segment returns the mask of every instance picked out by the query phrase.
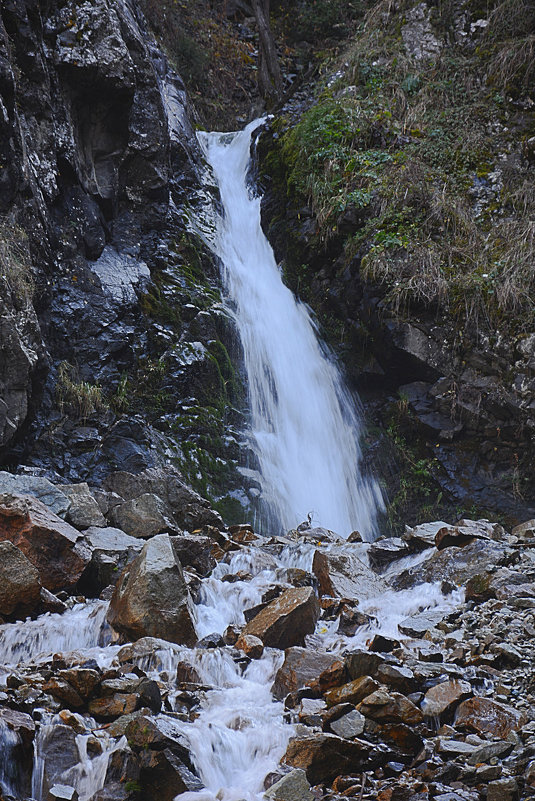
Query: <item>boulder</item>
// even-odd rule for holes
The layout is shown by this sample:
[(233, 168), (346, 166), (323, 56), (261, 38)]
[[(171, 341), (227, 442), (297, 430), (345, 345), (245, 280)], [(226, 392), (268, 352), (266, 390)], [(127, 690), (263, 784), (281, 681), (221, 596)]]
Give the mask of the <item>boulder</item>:
[(106, 527), (106, 520), (100, 509), (99, 505), (90, 491), (87, 483), (79, 483), (81, 484), (62, 485), (61, 489), (71, 503), (66, 514), (66, 520), (78, 529), (86, 529), (92, 526)]
[(169, 536), (164, 534), (155, 536), (146, 543), (141, 553), (121, 574), (112, 597), (107, 617), (109, 623), (117, 631), (131, 640), (149, 636), (158, 637), (180, 644), (193, 645), (197, 639), (195, 628), (195, 612), (180, 564), (176, 559)]
[(128, 535), (119, 529), (112, 527), (98, 527), (92, 526), (83, 533), (83, 541), (91, 551), (91, 559), (80, 580), (80, 588), (85, 592), (92, 595), (97, 595), (107, 586), (116, 582), (122, 570), (139, 554), (143, 547), (143, 541)]
[(459, 680), (451, 680), (440, 683), (434, 686), (429, 689), (421, 703), (422, 710), (426, 716), (431, 717), (435, 716), (439, 717), (445, 713), (451, 712), (456, 705), (467, 698), (472, 694), (471, 686), (468, 682)]
[(386, 567), (391, 562), (401, 558), (409, 553), (409, 549), (407, 543), (402, 539), (398, 537), (389, 537), (380, 539), (371, 544), (368, 550), (368, 555), (370, 563), (374, 568), (380, 570)]
[(332, 734), (323, 733), (291, 739), (282, 762), (293, 767), (303, 769), (309, 782), (313, 785), (332, 781), (338, 775), (351, 772), (352, 773), (362, 770), (366, 762), (371, 746), (367, 743), (357, 740), (349, 741)]
[(312, 570), (318, 579), (320, 594), (352, 600), (362, 600), (377, 597), (386, 592), (388, 588), (385, 582), (360, 560), (358, 553), (362, 555), (364, 546), (357, 544), (352, 545), (345, 543), (341, 546), (331, 546), (329, 552), (315, 551)]
[(120, 716), (132, 714), (135, 710), (138, 704), (138, 696), (134, 693), (114, 693), (113, 695), (96, 698), (90, 701), (88, 705), (88, 711), (96, 720), (105, 722), (111, 721)]
[(142, 751), (139, 758), (140, 766), (140, 781), (142, 798), (148, 801), (174, 801), (175, 797), (183, 793), (200, 791), (204, 786), (201, 780), (169, 749), (165, 748), (161, 751)]
[(3, 494), (0, 498), (0, 541), (9, 541), (19, 548), (38, 571), (41, 582), (45, 588), (52, 592), (73, 587), (77, 582), (90, 559), (90, 553), (79, 532), (48, 509), (43, 503), (31, 497)]
[(502, 526), (497, 523), (491, 523), (485, 519), (476, 521), (463, 519), (453, 526), (446, 526), (438, 530), (435, 537), (435, 546), (440, 550), (452, 546), (462, 547), (474, 539), (490, 539), (496, 541), (503, 541), (505, 538), (505, 532)]
[(358, 709), (365, 717), (369, 717), (379, 722), (404, 723), (408, 725), (415, 725), (423, 721), (423, 715), (420, 709), (414, 705), (411, 701), (402, 694), (394, 692), (390, 693), (383, 689), (378, 689), (366, 698), (358, 705)]
[(462, 702), (457, 709), (455, 717), (455, 726), (459, 728), (466, 728), (480, 734), (489, 734), (504, 739), (513, 731), (517, 731), (523, 724), (522, 714), (517, 710), (499, 703), (489, 698), (481, 697), (474, 697)]
[(333, 733), (345, 739), (352, 739), (361, 735), (364, 731), (366, 720), (364, 716), (355, 709), (330, 723), (330, 728)]
[(163, 532), (177, 533), (176, 524), (169, 514), (165, 503), (155, 493), (144, 493), (138, 497), (124, 502), (112, 508), (110, 515), (111, 522), (132, 537), (148, 538)]
[(186, 484), (182, 476), (175, 468), (169, 466), (158, 468), (149, 468), (136, 475), (123, 471), (116, 472), (107, 477), (104, 483), (104, 488), (110, 491), (115, 492), (125, 500), (132, 500), (145, 493), (153, 493), (163, 500), (179, 528), (191, 531), (207, 526), (214, 526), (219, 529), (224, 528), (223, 522), (219, 514), (212, 510), (208, 502)]
[(427, 548), (431, 548), (435, 546), (435, 538), (438, 531), (449, 525), (443, 521), (436, 521), (418, 525), (414, 527), (406, 526), (402, 539), (407, 543), (410, 551), (420, 551)]
[(171, 540), (174, 551), (177, 558), (184, 567), (191, 567), (195, 569), (199, 575), (204, 577), (210, 574), (217, 563), (213, 554), (215, 544), (213, 539), (203, 536), (189, 534), (185, 534), (180, 536), (173, 536)]
[(70, 507), (70, 501), (66, 493), (63, 492), (63, 487), (58, 487), (53, 484), (46, 478), (30, 475), (16, 475), (4, 471), (0, 471), (0, 495), (5, 494), (30, 496), (40, 501), (52, 512), (62, 518), (64, 518)]
[(248, 634), (244, 634), (239, 637), (235, 645), (237, 649), (242, 651), (245, 655), (252, 659), (259, 659), (263, 655), (264, 647), (262, 640), (255, 636)]
[(285, 649), (295, 645), (303, 645), (305, 636), (314, 632), (315, 626), (319, 616), (319, 603), (311, 587), (288, 589), (259, 612), (245, 627), (242, 634), (246, 636), (250, 634), (260, 638), (265, 646)]
[(22, 552), (9, 541), (0, 542), (0, 615), (5, 616), (17, 615), (24, 616), (32, 612), (40, 601), (41, 584), (38, 571)]
[(312, 792), (304, 770), (297, 768), (284, 776), (272, 785), (264, 794), (264, 798), (270, 801), (313, 801), (314, 796)]
[(379, 684), (375, 680), (368, 676), (363, 676), (348, 683), (330, 690), (324, 695), (328, 706), (331, 707), (344, 703), (349, 703), (356, 705), (379, 688)]
[(284, 662), (277, 672), (272, 688), (272, 692), (275, 698), (280, 699), (284, 698), (288, 693), (293, 692), (315, 680), (326, 670), (339, 661), (335, 655), (324, 652), (297, 647), (286, 648)]
[(369, 651), (361, 650), (356, 649), (345, 656), (345, 663), (350, 679), (356, 679), (362, 676), (369, 676), (374, 677), (376, 674), (380, 665), (384, 664), (386, 660), (382, 654)]
[(164, 715), (155, 716), (142, 714), (132, 719), (126, 729), (126, 737), (131, 748), (136, 752), (155, 750), (162, 751), (167, 748), (184, 763), (188, 769), (194, 771), (191, 763), (188, 742), (182, 732), (182, 727), (179, 721)]

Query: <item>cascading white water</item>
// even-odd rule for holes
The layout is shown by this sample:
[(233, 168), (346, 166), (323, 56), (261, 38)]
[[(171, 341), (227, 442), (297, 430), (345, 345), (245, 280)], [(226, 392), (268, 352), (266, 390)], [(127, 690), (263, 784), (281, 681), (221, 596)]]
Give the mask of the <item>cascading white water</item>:
[(260, 197), (252, 195), (247, 184), (251, 137), (262, 122), (257, 120), (236, 134), (200, 133), (199, 138), (220, 190), (224, 214), (216, 220), (216, 231), (208, 236), (210, 246), (221, 260), (228, 301), (234, 312), (243, 348), (251, 409), (252, 447), (260, 465), (263, 503), (285, 529), (295, 526), (311, 513), (314, 521), (346, 537), (356, 528), (368, 539), (373, 538), (377, 511), (384, 504), (376, 481), (361, 474), (361, 424), (358, 412), (334, 362), (318, 340), (316, 330), (305, 305), (297, 301), (284, 284), (272, 250), (262, 231), (260, 220)]

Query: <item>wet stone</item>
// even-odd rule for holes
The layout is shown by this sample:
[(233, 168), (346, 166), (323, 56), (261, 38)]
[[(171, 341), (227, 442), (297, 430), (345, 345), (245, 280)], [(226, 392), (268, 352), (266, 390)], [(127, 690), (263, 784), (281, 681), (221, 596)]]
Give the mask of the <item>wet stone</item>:
[(375, 680), (368, 676), (362, 676), (353, 681), (328, 691), (325, 696), (328, 708), (342, 703), (351, 703), (355, 705), (378, 689), (379, 685)]
[(270, 787), (264, 794), (264, 798), (270, 801), (313, 801), (314, 797), (309, 784), (307, 780), (305, 771), (301, 769), (295, 769), (281, 778)]
[(365, 724), (365, 717), (356, 710), (354, 710), (330, 723), (330, 727), (333, 733), (345, 739), (351, 739), (359, 736), (364, 732)]
[(428, 690), (422, 702), (421, 707), (425, 715), (430, 717), (443, 715), (472, 694), (471, 686), (468, 682), (456, 680), (452, 680), (438, 684)]
[(249, 622), (243, 630), (242, 635), (251, 634), (261, 639), (265, 646), (284, 649), (294, 645), (302, 645), (305, 635), (313, 633), (317, 621), (319, 617), (319, 606), (312, 587), (287, 589), (281, 596), (273, 601)]
[(334, 664), (340, 664), (334, 655), (295, 646), (286, 649), (284, 662), (277, 672), (272, 689), (275, 698), (280, 699), (284, 698), (289, 692), (293, 692), (311, 682), (315, 680)]
[(507, 707), (491, 699), (482, 697), (475, 697), (462, 702), (457, 709), (454, 725), (458, 728), (467, 728), (480, 734), (488, 733), (501, 738), (506, 738), (511, 732), (520, 729), (522, 722), (522, 714), (511, 707)]

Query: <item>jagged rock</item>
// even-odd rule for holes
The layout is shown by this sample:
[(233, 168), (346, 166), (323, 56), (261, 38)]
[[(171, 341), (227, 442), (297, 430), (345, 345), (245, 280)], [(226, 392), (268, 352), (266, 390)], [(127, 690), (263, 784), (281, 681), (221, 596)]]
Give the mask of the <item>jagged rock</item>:
[(14, 614), (25, 615), (31, 613), (40, 601), (41, 584), (38, 571), (22, 552), (9, 541), (0, 542), (0, 615), (7, 616)]
[(499, 741), (497, 742), (485, 743), (475, 749), (466, 762), (470, 765), (476, 765), (487, 762), (496, 757), (499, 758), (504, 758), (510, 754), (514, 747), (514, 743), (506, 741)]
[(252, 659), (259, 659), (263, 655), (264, 647), (262, 640), (250, 634), (244, 634), (239, 637), (235, 645), (237, 649), (242, 651), (247, 656)]
[(369, 559), (372, 566), (377, 569), (381, 569), (393, 561), (403, 557), (409, 553), (409, 549), (406, 543), (400, 537), (391, 537), (377, 540), (370, 545), (368, 552)]
[(382, 689), (378, 689), (368, 696), (358, 705), (358, 709), (365, 717), (369, 717), (377, 721), (382, 722), (404, 723), (410, 725), (414, 725), (423, 721), (423, 713), (412, 702), (400, 693), (390, 693)]
[(40, 592), (39, 608), (40, 612), (61, 613), (67, 610), (67, 605), (55, 595), (42, 586)]
[(138, 704), (138, 696), (134, 693), (115, 693), (112, 695), (94, 699), (89, 702), (88, 707), (89, 713), (97, 720), (106, 722), (113, 720), (122, 715), (129, 715), (134, 712)]
[(69, 726), (58, 724), (48, 733), (46, 739), (41, 744), (40, 754), (44, 761), (43, 778), (43, 789), (45, 793), (56, 783), (61, 783), (62, 774), (67, 770), (79, 762), (79, 753), (76, 741), (77, 733)]
[(130, 747), (137, 752), (152, 750), (162, 751), (167, 748), (176, 756), (193, 772), (188, 743), (181, 730), (180, 722), (164, 715), (152, 716), (142, 714), (131, 720), (126, 729), (126, 734)]
[(270, 801), (313, 801), (313, 795), (304, 770), (300, 769), (295, 769), (281, 778), (270, 787), (264, 794), (264, 798)]
[(81, 698), (86, 699), (90, 696), (98, 685), (101, 677), (98, 671), (90, 668), (76, 667), (58, 671), (58, 678), (67, 682), (74, 688)]
[(399, 665), (395, 665), (387, 663), (379, 665), (376, 673), (376, 677), (378, 681), (386, 685), (390, 688), (405, 693), (409, 693), (415, 690), (417, 686), (413, 671), (409, 668)]
[(55, 784), (50, 789), (47, 796), (47, 801), (78, 801), (79, 796), (76, 790), (72, 786), (63, 784)]
[(346, 684), (328, 691), (325, 695), (326, 702), (329, 707), (344, 703), (349, 703), (356, 705), (379, 688), (379, 684), (375, 680), (368, 676), (362, 676)]
[(214, 541), (208, 537), (189, 534), (183, 534), (183, 535), (171, 537), (172, 546), (177, 558), (184, 567), (192, 567), (203, 577), (209, 575), (217, 563), (213, 555), (214, 549)]
[(467, 728), (480, 734), (488, 733), (504, 739), (513, 731), (517, 731), (522, 726), (522, 714), (513, 708), (501, 704), (489, 698), (481, 697), (474, 697), (462, 702), (457, 709), (455, 717), (455, 727), (460, 728)]
[(450, 711), (460, 702), (472, 694), (471, 686), (468, 682), (457, 680), (450, 680), (436, 685), (428, 690), (421, 704), (422, 710), (426, 716), (439, 716)]
[(43, 691), (51, 695), (56, 699), (71, 709), (81, 709), (84, 705), (84, 700), (69, 682), (61, 678), (51, 677), (43, 686)]
[(364, 732), (366, 720), (362, 714), (356, 710), (353, 710), (330, 723), (330, 727), (333, 733), (345, 739), (352, 739), (359, 736)]
[(173, 801), (177, 795), (187, 792), (195, 792), (201, 790), (204, 786), (201, 780), (187, 767), (181, 761), (170, 749), (166, 748), (162, 751), (142, 751), (140, 755), (140, 780), (143, 796), (148, 801)]
[(512, 529), (512, 535), (516, 537), (520, 540), (524, 540), (531, 539), (535, 538), (535, 519), (531, 519), (520, 524), (516, 526)]
[(83, 541), (91, 551), (91, 560), (85, 569), (80, 581), (80, 587), (86, 592), (97, 595), (106, 587), (115, 583), (124, 567), (138, 555), (143, 547), (143, 541), (128, 535), (119, 529), (111, 527), (96, 527), (92, 526), (83, 533)]
[(15, 733), (18, 737), (20, 741), (27, 749), (31, 749), (32, 744), (35, 734), (35, 724), (31, 716), (25, 713), (12, 709), (3, 706), (0, 710), (0, 720), (2, 724)]
[(92, 526), (101, 527), (106, 527), (106, 520), (100, 509), (98, 504), (89, 489), (87, 483), (79, 483), (81, 484), (62, 485), (61, 490), (67, 497), (70, 502), (66, 517), (67, 521), (79, 529), (86, 529)]
[(111, 512), (111, 522), (129, 535), (134, 537), (147, 538), (163, 532), (177, 533), (176, 525), (169, 515), (165, 504), (155, 493), (144, 493), (138, 497), (115, 506)]
[(321, 595), (326, 595), (353, 600), (363, 600), (379, 596), (386, 591), (387, 587), (384, 581), (362, 562), (358, 555), (362, 546), (345, 544), (341, 546), (332, 546), (328, 553), (315, 551), (312, 569), (318, 580)]
[(153, 493), (163, 500), (179, 528), (193, 531), (204, 526), (214, 526), (220, 530), (224, 527), (220, 516), (210, 508), (208, 502), (186, 484), (178, 471), (170, 466), (164, 468), (150, 468), (136, 475), (122, 471), (114, 473), (107, 477), (104, 483), (105, 488), (117, 493), (125, 500), (132, 500), (145, 493)]
[(422, 638), (427, 632), (435, 627), (442, 621), (447, 612), (431, 609), (406, 618), (398, 624), (399, 631), (404, 634), (411, 637)]
[(380, 665), (384, 664), (386, 660), (382, 654), (369, 651), (359, 650), (355, 650), (346, 655), (345, 660), (345, 664), (349, 675), (351, 679), (356, 679), (362, 676), (369, 676), (374, 677)]
[(79, 579), (90, 558), (89, 550), (83, 543), (79, 532), (53, 513), (41, 502), (31, 497), (2, 494), (0, 498), (0, 541), (8, 540), (18, 547), (37, 570), (42, 584), (52, 592), (72, 587)]
[(121, 665), (131, 663), (157, 661), (157, 655), (159, 651), (170, 651), (176, 654), (180, 653), (178, 646), (169, 641), (149, 636), (138, 639), (135, 643), (130, 643), (121, 648), (117, 656), (118, 660)]
[(370, 749), (370, 745), (358, 740), (348, 741), (334, 735), (325, 733), (304, 737), (300, 737), (290, 740), (283, 762), (293, 767), (303, 769), (309, 782), (313, 785), (318, 783), (331, 781), (338, 775), (349, 772), (358, 771), (365, 765)]
[(317, 621), (319, 617), (319, 607), (317, 599), (312, 589), (307, 588), (294, 588), (287, 590), (256, 615), (244, 628), (242, 635), (251, 634), (261, 639), (265, 646), (285, 649), (295, 645), (302, 645), (306, 635), (313, 633)]
[(277, 672), (272, 688), (272, 692), (275, 698), (282, 699), (289, 693), (295, 691), (318, 678), (322, 673), (333, 665), (339, 662), (336, 656), (324, 652), (297, 647), (286, 648), (284, 662)]
[(438, 550), (453, 546), (462, 547), (466, 544), (471, 542), (474, 538), (481, 539), (490, 539), (498, 542), (505, 540), (505, 532), (502, 526), (498, 524), (493, 524), (486, 520), (480, 520), (476, 521), (463, 519), (453, 526), (446, 526), (438, 530), (435, 537), (435, 544)]
[(47, 479), (42, 477), (30, 475), (16, 475), (4, 471), (0, 471), (0, 495), (4, 494), (19, 495), (28, 495), (40, 501), (52, 512), (59, 517), (64, 518), (70, 507), (70, 501), (63, 488), (53, 484)]
[(161, 534), (155, 536), (146, 543), (141, 553), (123, 572), (119, 579), (112, 597), (107, 617), (110, 624), (119, 632), (130, 638), (136, 639), (149, 636), (158, 636), (170, 641), (182, 644), (193, 645), (197, 639), (195, 628), (195, 613), (180, 564), (175, 557), (169, 535)]
[(443, 521), (435, 521), (411, 527), (406, 526), (402, 539), (406, 541), (411, 551), (418, 551), (427, 548), (435, 547), (435, 539), (436, 535), (439, 530), (449, 525)]
[(515, 801), (518, 797), (518, 786), (517, 781), (512, 777), (511, 777), (489, 782), (487, 789), (487, 801)]
[(446, 548), (440, 551), (432, 550), (427, 560), (407, 570), (392, 578), (391, 582), (394, 589), (405, 589), (420, 583), (446, 581), (458, 585), (462, 585), (474, 576), (498, 564), (505, 556), (507, 549), (504, 544), (490, 540), (477, 538), (460, 548), (454, 546)]

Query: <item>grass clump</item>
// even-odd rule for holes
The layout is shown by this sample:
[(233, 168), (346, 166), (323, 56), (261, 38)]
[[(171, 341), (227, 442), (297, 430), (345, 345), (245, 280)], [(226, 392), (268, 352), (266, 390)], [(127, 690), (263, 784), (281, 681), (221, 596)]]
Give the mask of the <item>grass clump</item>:
[(56, 398), (61, 411), (67, 410), (78, 418), (84, 421), (92, 414), (105, 411), (109, 408), (103, 396), (102, 388), (98, 384), (94, 384), (84, 381), (78, 381), (76, 368), (64, 361), (59, 364), (56, 386)]
[(0, 277), (13, 297), (20, 302), (31, 300), (34, 292), (34, 283), (32, 273), (32, 267), (28, 244), (28, 237), (22, 228), (5, 220), (0, 220)]

